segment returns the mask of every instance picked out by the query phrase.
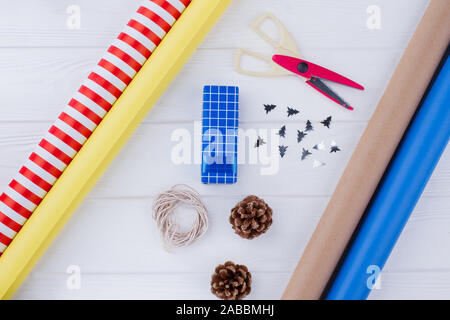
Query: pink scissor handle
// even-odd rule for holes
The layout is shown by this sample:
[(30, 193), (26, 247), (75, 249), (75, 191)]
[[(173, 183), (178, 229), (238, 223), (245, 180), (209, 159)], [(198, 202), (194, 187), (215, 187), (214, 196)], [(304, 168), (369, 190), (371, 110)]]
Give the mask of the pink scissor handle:
[(364, 90), (364, 87), (357, 83), (337, 73), (308, 61), (289, 56), (281, 55), (274, 55), (272, 59), (275, 62), (286, 69), (296, 74), (308, 79), (311, 79), (311, 77), (316, 77), (332, 81), (338, 83), (361, 90)]

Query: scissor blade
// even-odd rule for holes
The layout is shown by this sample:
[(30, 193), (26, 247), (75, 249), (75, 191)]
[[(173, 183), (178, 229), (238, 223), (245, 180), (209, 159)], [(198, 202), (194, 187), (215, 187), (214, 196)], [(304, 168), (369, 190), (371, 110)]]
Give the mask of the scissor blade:
[(310, 62), (304, 60), (289, 56), (279, 55), (274, 55), (272, 58), (274, 62), (278, 64), (282, 67), (296, 74), (309, 79), (313, 77), (325, 79), (351, 87), (362, 90), (364, 90), (364, 87), (357, 83), (337, 73)]
[(305, 82), (308, 84), (330, 99), (334, 101), (345, 108), (349, 110), (354, 110), (354, 108), (349, 105), (339, 96), (333, 91), (324, 83), (319, 79), (315, 77), (311, 77), (311, 79)]

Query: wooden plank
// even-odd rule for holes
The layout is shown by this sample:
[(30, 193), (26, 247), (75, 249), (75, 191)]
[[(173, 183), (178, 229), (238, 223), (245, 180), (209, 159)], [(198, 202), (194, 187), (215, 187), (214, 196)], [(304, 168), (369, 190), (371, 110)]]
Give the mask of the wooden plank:
[[(244, 45), (254, 49), (265, 48), (264, 43), (252, 33), (249, 26), (254, 19), (268, 10), (278, 16), (286, 25), (308, 55), (308, 48), (395, 48), (406, 45), (428, 2), (427, 0), (416, 0), (378, 1), (377, 5), (381, 8), (381, 30), (369, 30), (365, 24), (369, 16), (366, 11), (373, 1), (363, 0), (340, 1), (326, 0), (315, 1), (301, 0), (286, 0), (274, 2), (270, 0), (248, 0), (246, 1), (235, 1), (201, 47), (208, 48), (233, 48)], [(0, 11), (0, 47), (34, 47), (38, 46), (57, 47), (105, 47), (121, 29), (139, 4), (139, 0), (119, 0), (109, 1), (107, 5), (100, 1), (79, 0), (75, 1), (64, 0), (51, 3), (43, 0), (37, 1), (19, 0), (8, 4), (7, 9)], [(69, 5), (78, 5), (81, 10), (81, 30), (72, 30), (66, 27), (69, 15), (66, 11)]]
[[(81, 288), (77, 290), (68, 290), (66, 285), (68, 274), (36, 274), (31, 275), (30, 279), (20, 288), (15, 297), (17, 299), (179, 299), (183, 300), (200, 299), (216, 299), (210, 292), (209, 284), (211, 273), (175, 274), (90, 274), (82, 276)], [(374, 290), (369, 299), (450, 299), (450, 271), (440, 272), (421, 272), (384, 274), (381, 290)], [(290, 273), (253, 273), (253, 282), (252, 291), (247, 300), (266, 299), (279, 299), (290, 276)]]
[[(287, 105), (301, 110), (300, 119), (322, 120), (329, 115), (333, 115), (334, 119), (340, 121), (368, 121), (396, 65), (397, 60), (391, 58), (401, 56), (401, 49), (383, 50), (361, 49), (355, 54), (353, 49), (328, 50), (324, 49), (311, 50), (310, 58), (314, 57), (316, 62), (340, 72), (365, 85), (365, 92), (335, 84), (329, 85), (357, 109), (351, 112), (339, 106), (306, 85), (300, 77), (290, 76), (275, 78), (260, 78), (245, 76), (233, 71), (233, 49), (225, 50), (198, 50), (190, 60), (148, 117), (146, 122), (172, 122), (197, 120), (201, 117), (202, 89), (203, 85), (212, 84), (235, 84), (241, 88), (241, 120), (245, 122), (264, 121), (288, 121), (286, 114)], [(0, 80), (0, 122), (41, 121), (52, 121), (79, 87), (103, 53), (104, 49), (94, 48), (31, 48), (26, 50), (4, 49), (0, 50), (0, 66), (2, 73)], [(266, 116), (263, 108), (263, 104), (275, 104), (279, 107)], [(244, 67), (252, 69), (266, 67), (257, 65), (250, 59), (244, 59)], [(354, 56), (358, 58), (356, 64)]]
[[(194, 133), (194, 123), (143, 124), (115, 160), (90, 195), (103, 198), (120, 197), (144, 197), (156, 195), (164, 188), (176, 183), (186, 183), (196, 188), (204, 195), (215, 195), (219, 194), (236, 195), (255, 193), (263, 195), (308, 196), (330, 196), (366, 124), (358, 123), (335, 122), (330, 130), (315, 122), (316, 130), (309, 134), (300, 145), (296, 141), (296, 129), (304, 130), (305, 122), (287, 124), (288, 132), (287, 137), (283, 143), (289, 146), (288, 152), (285, 158), (279, 159), (276, 136), (265, 139), (268, 143), (259, 149), (253, 148), (258, 134), (268, 133), (267, 129), (277, 131), (283, 123), (243, 123), (241, 138), (247, 137), (244, 144), (239, 145), (241, 164), (238, 169), (238, 183), (232, 187), (223, 185), (209, 186), (200, 183), (200, 164), (199, 160), (200, 136)], [(31, 123), (18, 125), (14, 123), (5, 123), (0, 126), (0, 153), (8, 156), (0, 158), (0, 185), (6, 185), (48, 127), (47, 123)], [(450, 150), (446, 150), (424, 195), (449, 197), (450, 191)], [(312, 147), (322, 141), (326, 143), (326, 151), (316, 151), (304, 161), (299, 160), (303, 148), (313, 151)], [(330, 153), (329, 145), (334, 139), (342, 151), (337, 153)], [(313, 168), (314, 159), (325, 162), (325, 167)], [(181, 141), (186, 141), (185, 151), (180, 151)], [(181, 163), (183, 154), (187, 155), (187, 162)], [(186, 138), (179, 139), (178, 134), (187, 134)]]
[[(267, 233), (253, 240), (247, 240), (235, 235), (228, 220), (231, 208), (247, 194), (236, 196), (202, 197), (209, 211), (210, 228), (203, 238), (191, 246), (168, 252), (162, 247), (158, 231), (151, 215), (152, 198), (132, 199), (92, 199), (85, 201), (35, 269), (38, 273), (60, 273), (65, 271), (69, 265), (78, 265), (85, 273), (126, 273), (141, 274), (159, 272), (175, 272), (184, 273), (209, 272), (216, 264), (230, 260), (245, 264), (256, 272), (292, 272), (306, 244), (328, 201), (326, 197), (301, 198), (281, 196), (272, 196), (264, 198), (274, 211), (274, 223)], [(450, 245), (450, 218), (447, 213), (450, 202), (450, 198), (432, 198), (426, 197), (421, 199), (393, 252), (384, 270), (388, 272), (405, 272), (428, 271), (450, 269), (450, 257), (447, 253)], [(193, 216), (189, 209), (180, 208), (178, 212), (183, 228), (189, 227)]]
[(418, 271), (414, 272), (398, 273), (383, 273), (382, 276), (381, 288), (378, 290), (373, 290), (369, 298), (375, 300), (387, 300), (391, 299), (418, 300), (428, 299), (433, 300), (448, 300), (450, 297), (450, 272), (447, 270), (435, 270), (431, 272), (422, 272)]
[[(81, 286), (80, 290), (68, 290), (66, 284), (68, 274), (39, 274), (33, 273), (30, 277), (18, 291), (14, 298), (19, 299), (188, 299), (215, 299), (210, 290), (210, 280), (212, 272), (176, 274), (168, 273), (146, 274), (90, 274), (82, 275)], [(253, 287), (252, 292), (247, 299), (279, 299), (282, 289), (289, 279), (289, 273), (257, 273), (253, 272)]]

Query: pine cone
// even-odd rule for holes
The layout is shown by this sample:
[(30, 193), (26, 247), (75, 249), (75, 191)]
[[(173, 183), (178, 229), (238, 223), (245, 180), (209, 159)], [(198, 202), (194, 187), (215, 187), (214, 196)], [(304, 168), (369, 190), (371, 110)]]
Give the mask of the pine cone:
[(272, 210), (265, 202), (265, 201), (253, 195), (250, 195), (237, 204), (231, 211), (231, 215), (229, 220), (236, 233), (242, 237), (248, 239), (252, 239), (266, 232), (272, 224)]
[(251, 285), (252, 279), (247, 267), (243, 265), (235, 264), (228, 260), (225, 264), (217, 266), (211, 280), (211, 292), (219, 298), (225, 300), (241, 300), (251, 292)]

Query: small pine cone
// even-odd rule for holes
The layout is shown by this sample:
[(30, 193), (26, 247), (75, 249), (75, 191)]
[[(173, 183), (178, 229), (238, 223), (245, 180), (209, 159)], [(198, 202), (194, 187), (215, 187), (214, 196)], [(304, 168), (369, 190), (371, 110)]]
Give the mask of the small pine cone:
[(272, 224), (272, 210), (265, 202), (265, 201), (253, 195), (250, 195), (237, 204), (231, 211), (231, 215), (229, 219), (235, 232), (242, 237), (248, 239), (252, 239), (266, 232)]
[(227, 300), (241, 300), (251, 292), (251, 288), (252, 278), (250, 273), (245, 265), (234, 264), (234, 263), (228, 260), (225, 264), (217, 266), (211, 280), (211, 292), (220, 299)]

